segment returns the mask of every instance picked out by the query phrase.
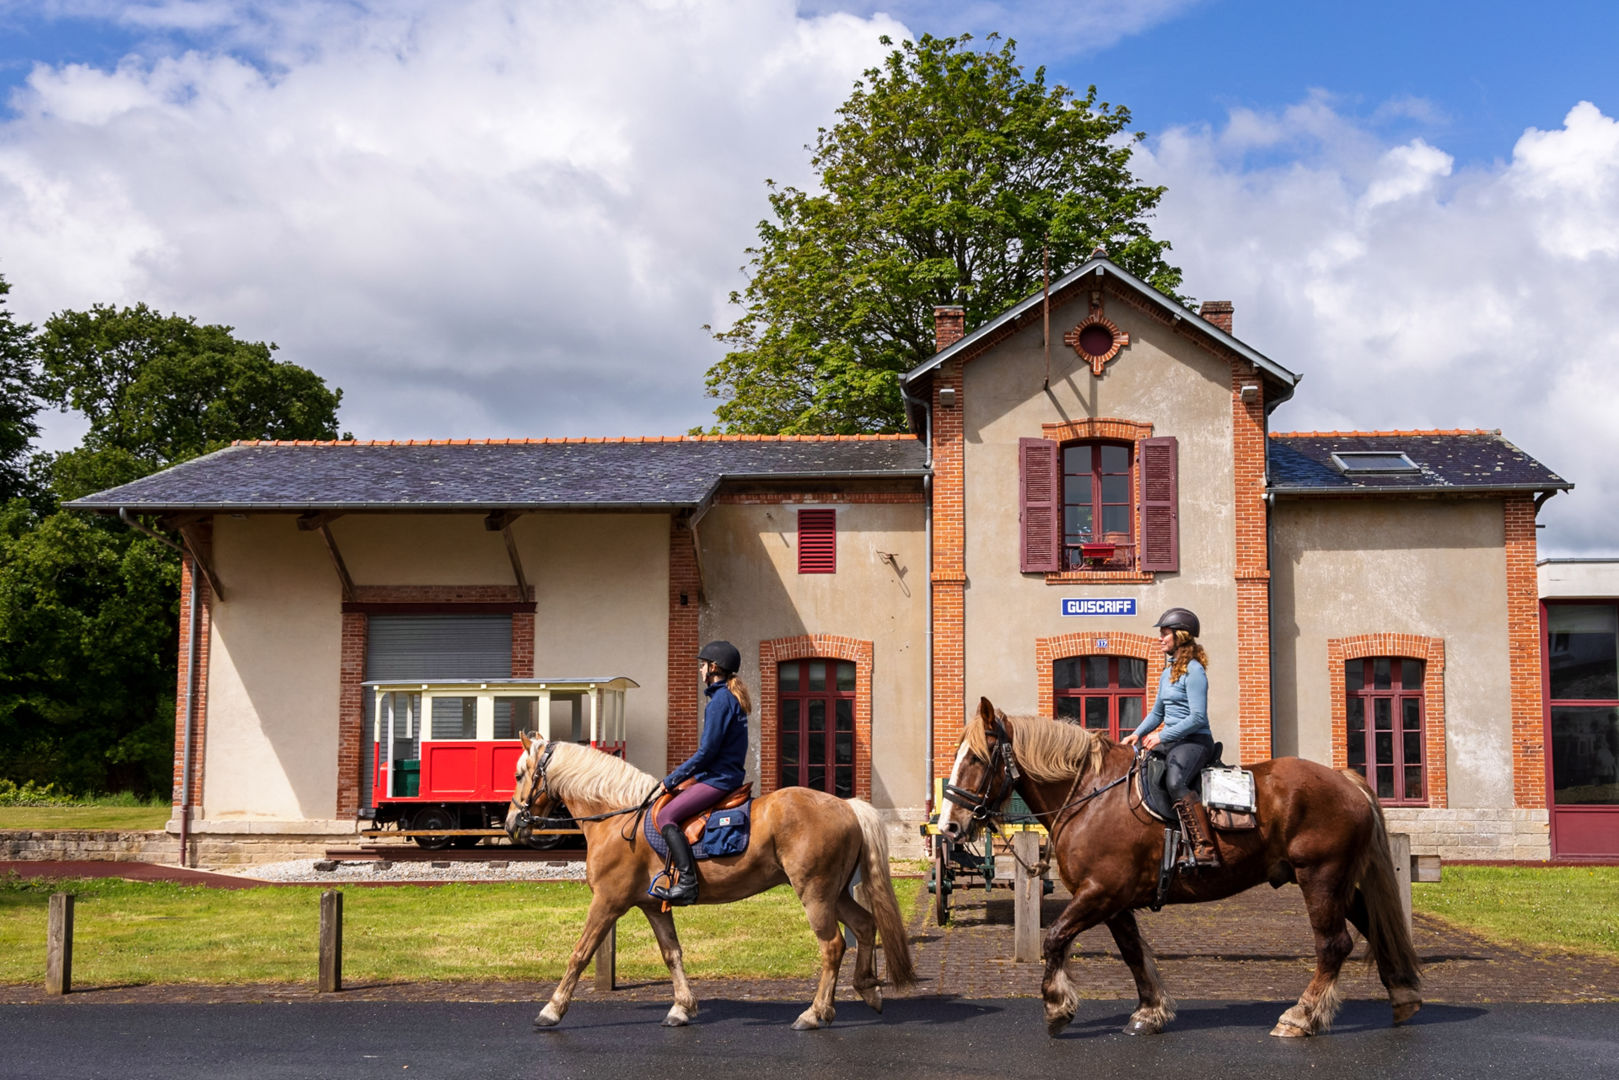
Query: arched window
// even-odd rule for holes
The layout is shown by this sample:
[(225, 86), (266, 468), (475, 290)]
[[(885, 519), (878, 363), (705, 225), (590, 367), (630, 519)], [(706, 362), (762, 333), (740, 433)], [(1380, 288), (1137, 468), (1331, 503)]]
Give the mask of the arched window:
[(1056, 659), (1053, 665), (1053, 688), (1056, 716), (1118, 739), (1134, 730), (1143, 719), (1146, 660), (1131, 657), (1097, 654)]
[(1347, 661), (1345, 669), (1347, 763), (1366, 777), (1381, 801), (1388, 803), (1427, 804), (1424, 759), (1424, 661), (1416, 659), (1392, 657), (1367, 657)]
[(780, 663), (777, 670), (777, 693), (780, 710), (778, 733), (779, 786), (806, 786), (847, 798), (855, 795), (855, 731), (856, 665), (854, 661), (805, 657)]

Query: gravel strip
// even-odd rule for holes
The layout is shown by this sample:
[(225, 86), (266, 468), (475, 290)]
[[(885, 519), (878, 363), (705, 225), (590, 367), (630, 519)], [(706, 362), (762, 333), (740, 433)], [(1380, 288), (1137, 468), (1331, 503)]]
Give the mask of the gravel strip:
[(342, 861), (301, 859), (278, 863), (226, 869), (215, 872), (266, 882), (406, 882), (544, 880), (585, 880), (585, 865), (582, 860), (558, 863), (515, 861), (509, 863), (445, 861), (440, 862), (369, 860)]

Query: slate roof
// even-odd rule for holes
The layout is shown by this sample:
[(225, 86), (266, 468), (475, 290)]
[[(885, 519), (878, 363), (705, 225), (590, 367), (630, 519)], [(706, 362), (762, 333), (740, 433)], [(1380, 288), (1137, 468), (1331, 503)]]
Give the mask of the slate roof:
[(662, 510), (698, 507), (725, 481), (921, 477), (925, 472), (925, 447), (911, 435), (832, 437), (691, 437), (566, 440), (472, 440), (389, 442), (243, 442), (139, 480), (67, 503), (72, 509), (112, 512), (121, 508), (144, 513), (189, 511), (428, 510), (565, 509)]
[[(1568, 490), (1574, 486), (1503, 438), (1499, 431), (1446, 431), (1312, 432), (1271, 434), (1268, 445), (1269, 491), (1279, 495), (1414, 494)], [(1415, 472), (1371, 472), (1348, 475), (1333, 461), (1332, 454), (1346, 452), (1402, 453), (1417, 467)]]

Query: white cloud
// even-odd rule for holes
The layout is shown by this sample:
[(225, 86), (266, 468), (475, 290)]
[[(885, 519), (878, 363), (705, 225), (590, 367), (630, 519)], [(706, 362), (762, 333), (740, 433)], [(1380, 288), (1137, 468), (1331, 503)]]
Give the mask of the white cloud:
[(719, 354), (700, 324), (730, 321), (725, 303), (757, 221), (768, 214), (763, 178), (803, 183), (810, 179), (804, 146), (883, 51), (876, 38), (906, 32), (886, 16), (799, 17), (789, 0), (611, 0), (587, 5), (490, 0), (453, 6), (419, 0), (413, 4), (225, 3), (63, 4), (61, 10), (190, 34), (156, 39), (113, 69), (37, 66), (0, 129), (0, 266), (12, 286), (11, 309), (35, 323), (55, 310), (142, 301), (280, 343), (283, 357), (310, 367), (346, 391), (342, 422), (363, 437), (677, 432), (712, 418), (701, 375)]
[[(1295, 396), (1273, 415), (1273, 429), (1500, 428), (1505, 436), (1579, 487), (1543, 508), (1542, 552), (1613, 551), (1619, 543), (1619, 428), (1611, 413), (1619, 392), (1619, 166), (1619, 125), (1586, 102), (1573, 107), (1559, 129), (1526, 132), (1509, 161), (1459, 171), (1444, 150), (1419, 140), (1392, 147), (1315, 98), (1273, 114), (1234, 114), (1228, 130), (1175, 130), (1154, 141), (1136, 160), (1145, 179), (1168, 185), (1156, 232), (1173, 240), (1189, 293), (1235, 300), (1237, 335), (1304, 377)], [(1293, 148), (1287, 156), (1254, 167), (1243, 156), (1255, 144)]]

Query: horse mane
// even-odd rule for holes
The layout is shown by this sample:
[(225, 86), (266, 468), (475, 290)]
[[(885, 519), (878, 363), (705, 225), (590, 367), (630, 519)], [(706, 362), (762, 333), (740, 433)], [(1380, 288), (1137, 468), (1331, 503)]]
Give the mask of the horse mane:
[[(1098, 770), (1111, 741), (1077, 724), (1034, 716), (1001, 716), (1011, 738), (1018, 767), (1032, 779), (1043, 781), (1060, 781)], [(975, 722), (967, 725), (965, 738), (973, 754), (983, 761), (989, 761), (990, 752), (983, 724)]]
[(589, 801), (611, 807), (633, 806), (640, 803), (659, 782), (657, 778), (621, 759), (593, 748), (565, 741), (557, 741), (550, 744), (554, 747), (549, 774), (557, 795), (564, 802), (575, 800)]

